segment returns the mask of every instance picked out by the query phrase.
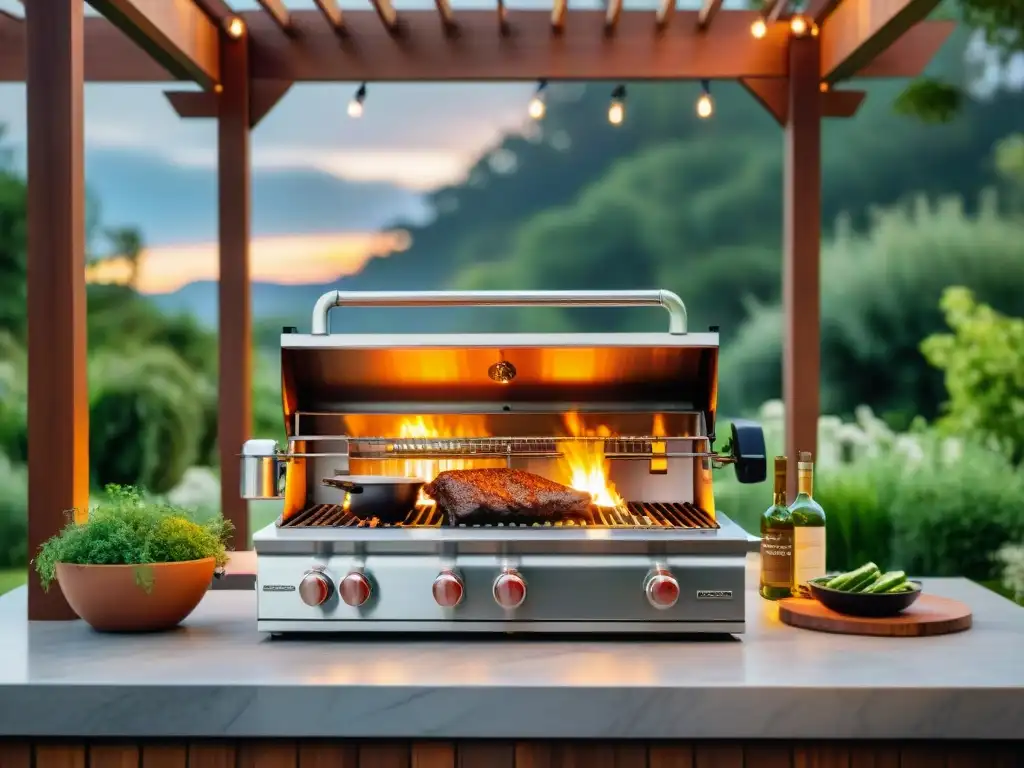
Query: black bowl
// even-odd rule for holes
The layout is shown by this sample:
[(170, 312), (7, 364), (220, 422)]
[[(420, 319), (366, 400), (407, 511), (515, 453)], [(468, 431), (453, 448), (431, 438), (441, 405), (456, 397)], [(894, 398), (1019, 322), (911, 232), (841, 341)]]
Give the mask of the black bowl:
[(854, 593), (828, 588), (818, 580), (810, 580), (808, 584), (811, 595), (826, 607), (838, 613), (852, 616), (872, 618), (883, 618), (897, 615), (912, 605), (922, 593), (922, 587), (919, 581), (910, 581), (916, 586), (913, 591), (894, 593)]

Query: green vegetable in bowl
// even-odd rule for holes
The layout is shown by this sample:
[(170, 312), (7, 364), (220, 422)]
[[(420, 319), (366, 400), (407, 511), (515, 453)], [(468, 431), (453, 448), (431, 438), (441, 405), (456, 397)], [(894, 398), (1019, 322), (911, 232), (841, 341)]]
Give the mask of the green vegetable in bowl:
[(902, 571), (881, 572), (875, 563), (869, 562), (854, 570), (829, 577), (825, 577), (815, 580), (818, 585), (826, 588), (844, 592), (871, 594), (886, 594), (908, 592), (918, 589), (917, 585), (907, 579), (906, 574)]

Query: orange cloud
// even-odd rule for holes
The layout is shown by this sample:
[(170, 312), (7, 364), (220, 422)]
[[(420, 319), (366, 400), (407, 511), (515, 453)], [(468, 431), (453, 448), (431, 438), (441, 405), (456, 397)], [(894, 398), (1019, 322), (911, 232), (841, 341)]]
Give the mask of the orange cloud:
[[(387, 233), (343, 233), (254, 237), (250, 249), (250, 268), (252, 281), (285, 284), (298, 284), (328, 282), (338, 277), (357, 272), (370, 257), (385, 256), (407, 249), (409, 242), (408, 235), (403, 232)], [(218, 279), (218, 255), (216, 242), (173, 246), (159, 246), (146, 249), (141, 255), (137, 288), (143, 293), (164, 293), (176, 290), (191, 282)], [(125, 282), (130, 269), (123, 259), (111, 259), (91, 266), (87, 272), (87, 279), (93, 282)]]

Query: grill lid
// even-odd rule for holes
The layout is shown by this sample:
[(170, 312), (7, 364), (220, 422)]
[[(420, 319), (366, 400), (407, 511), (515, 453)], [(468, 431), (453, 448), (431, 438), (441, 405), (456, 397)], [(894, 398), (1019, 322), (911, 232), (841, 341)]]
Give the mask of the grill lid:
[[(602, 408), (667, 412), (704, 411), (712, 422), (717, 393), (718, 333), (686, 333), (685, 311), (679, 298), (665, 291), (642, 292), (422, 293), (328, 293), (317, 303), (311, 334), (285, 333), (282, 337), (282, 374), (285, 412), (366, 413), (431, 413), (454, 407), (459, 412), (501, 413)], [(497, 305), (558, 306), (662, 306), (671, 310), (668, 333), (578, 334), (350, 334), (328, 332), (326, 311), (339, 304), (405, 306)]]

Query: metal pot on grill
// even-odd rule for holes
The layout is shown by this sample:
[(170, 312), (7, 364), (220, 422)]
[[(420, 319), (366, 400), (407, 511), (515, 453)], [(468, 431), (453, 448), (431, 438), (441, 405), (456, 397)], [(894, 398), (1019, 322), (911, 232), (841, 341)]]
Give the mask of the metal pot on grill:
[(364, 476), (344, 475), (322, 479), (322, 485), (340, 490), (348, 498), (346, 507), (351, 514), (361, 519), (377, 518), (384, 524), (393, 524), (402, 522), (414, 508), (425, 481), (418, 478), (368, 475)]

